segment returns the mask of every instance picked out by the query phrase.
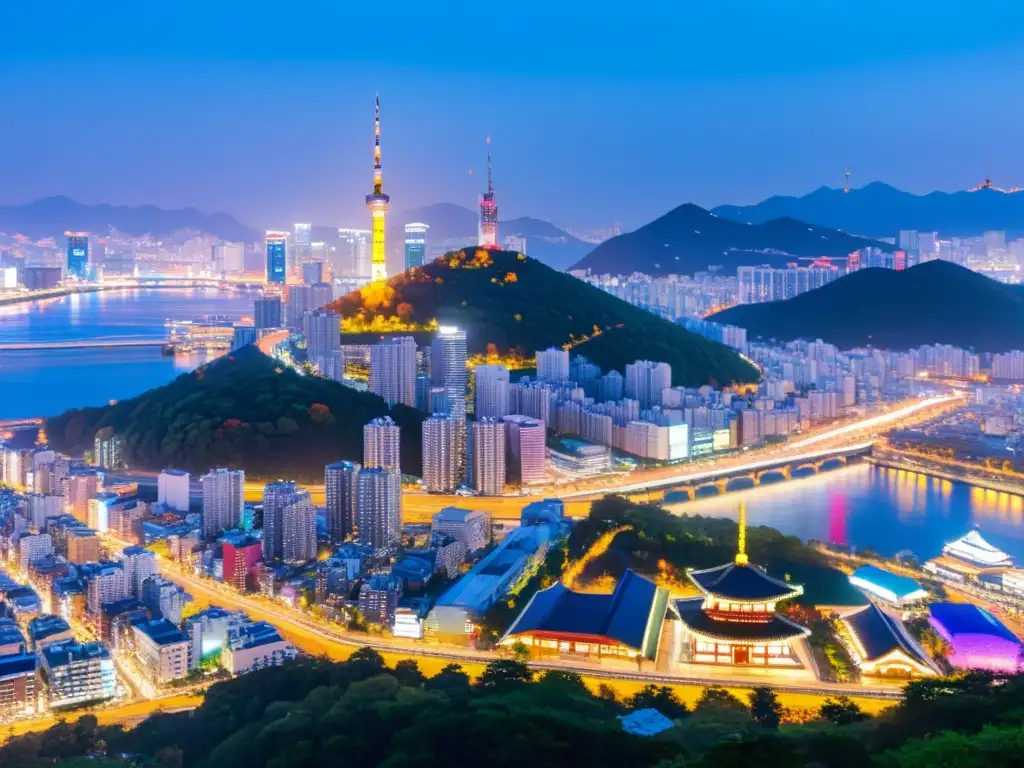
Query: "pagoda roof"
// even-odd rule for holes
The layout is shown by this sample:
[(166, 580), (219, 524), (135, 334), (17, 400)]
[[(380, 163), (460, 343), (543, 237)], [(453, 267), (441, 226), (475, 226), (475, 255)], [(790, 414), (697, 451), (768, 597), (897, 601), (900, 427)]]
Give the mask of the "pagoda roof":
[(707, 639), (756, 643), (782, 642), (811, 635), (810, 630), (776, 614), (770, 614), (766, 621), (734, 621), (713, 618), (703, 610), (703, 598), (698, 597), (678, 600), (674, 601), (674, 608), (682, 623), (694, 634)]
[(692, 571), (688, 574), (692, 581), (705, 593), (716, 597), (745, 602), (777, 601), (794, 597), (802, 594), (804, 588), (771, 577), (759, 566), (752, 564), (738, 564), (734, 562), (712, 568)]
[(944, 546), (943, 553), (984, 567), (1012, 567), (1012, 559), (1008, 554), (995, 547), (985, 540), (977, 530), (972, 530), (964, 536)]

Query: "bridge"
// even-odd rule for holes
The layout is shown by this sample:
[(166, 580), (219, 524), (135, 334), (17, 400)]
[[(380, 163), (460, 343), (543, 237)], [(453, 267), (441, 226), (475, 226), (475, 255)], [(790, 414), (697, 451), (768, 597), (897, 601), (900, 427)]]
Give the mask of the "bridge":
[(65, 340), (32, 342), (6, 343), (0, 344), (0, 352), (9, 351), (33, 351), (71, 349), (122, 348), (161, 347), (168, 343), (165, 339), (150, 339), (113, 338), (105, 339)]

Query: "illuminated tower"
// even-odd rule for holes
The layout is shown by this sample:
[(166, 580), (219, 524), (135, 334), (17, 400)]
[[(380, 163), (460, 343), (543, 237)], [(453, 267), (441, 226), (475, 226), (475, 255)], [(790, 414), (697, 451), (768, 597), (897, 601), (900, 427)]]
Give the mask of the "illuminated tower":
[(845, 182), (844, 193), (850, 193), (850, 170), (848, 164), (845, 169)]
[(487, 140), (487, 191), (483, 194), (480, 205), (479, 240), (480, 247), (492, 249), (497, 249), (498, 208), (494, 198), (494, 192), (492, 178), (492, 166), (490, 150), (490, 139), (488, 135)]
[(380, 140), (379, 93), (376, 99), (375, 117), (374, 176), (373, 193), (366, 196), (366, 203), (371, 212), (372, 222), (371, 281), (383, 280), (387, 279), (386, 264), (385, 235), (386, 227), (385, 219), (389, 206), (390, 197), (382, 192), (382, 174)]

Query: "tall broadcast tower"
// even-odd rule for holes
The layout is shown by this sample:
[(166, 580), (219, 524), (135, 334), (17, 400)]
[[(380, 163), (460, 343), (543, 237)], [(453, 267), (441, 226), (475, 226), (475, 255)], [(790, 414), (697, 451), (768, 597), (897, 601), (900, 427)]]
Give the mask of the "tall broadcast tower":
[(380, 140), (380, 111), (378, 94), (376, 98), (375, 119), (374, 162), (374, 182), (372, 194), (367, 195), (365, 199), (372, 217), (371, 281), (383, 280), (387, 279), (385, 238), (386, 228), (386, 214), (389, 208), (389, 196), (383, 193), (382, 186), (382, 174)]
[(498, 208), (494, 198), (494, 193), (492, 173), (492, 164), (490, 150), (490, 139), (488, 135), (487, 140), (487, 190), (483, 195), (480, 202), (479, 240), (480, 247), (491, 249), (497, 249)]

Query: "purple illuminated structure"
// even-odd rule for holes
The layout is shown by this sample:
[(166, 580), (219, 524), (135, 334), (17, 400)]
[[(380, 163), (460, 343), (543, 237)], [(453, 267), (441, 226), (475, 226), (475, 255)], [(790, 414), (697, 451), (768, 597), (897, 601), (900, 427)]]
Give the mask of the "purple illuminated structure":
[(1022, 666), (1021, 641), (1003, 624), (986, 610), (970, 604), (952, 603), (935, 603), (930, 606), (930, 624), (951, 645), (951, 651), (948, 660), (955, 668), (977, 668), (1000, 672), (1015, 672)]

